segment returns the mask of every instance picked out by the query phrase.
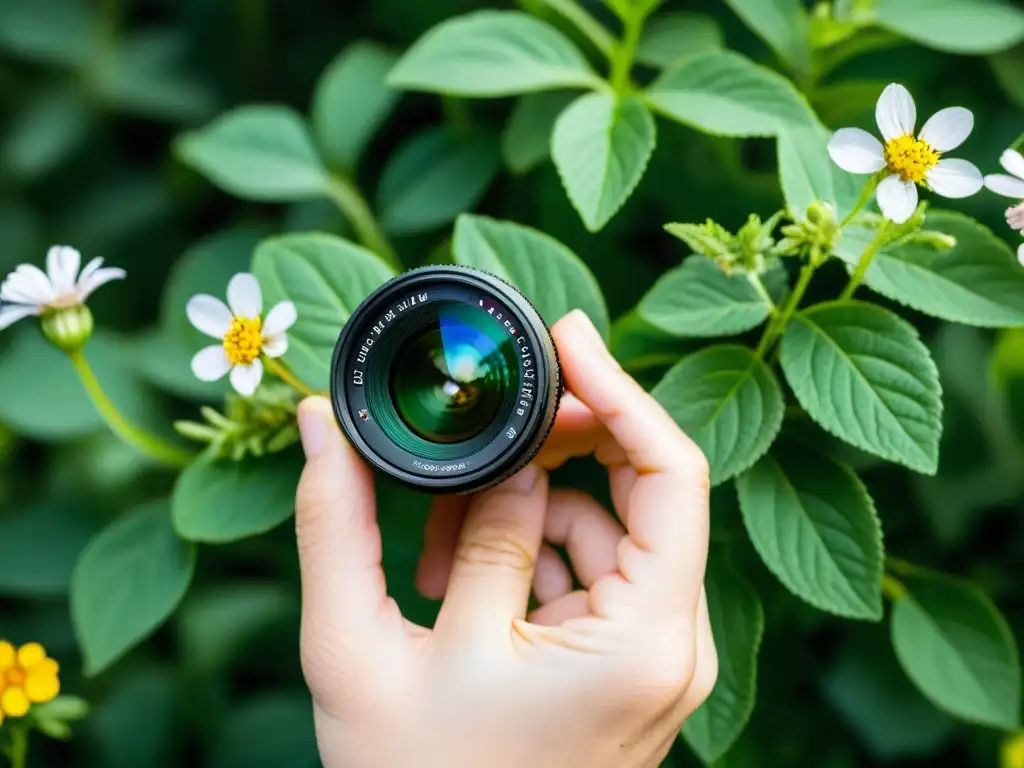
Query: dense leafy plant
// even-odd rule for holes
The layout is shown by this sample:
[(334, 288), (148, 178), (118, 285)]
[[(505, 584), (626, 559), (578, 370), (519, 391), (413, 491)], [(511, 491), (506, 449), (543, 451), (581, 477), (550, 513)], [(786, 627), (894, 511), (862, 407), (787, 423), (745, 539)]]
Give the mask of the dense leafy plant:
[[(0, 518), (0, 593), (26, 599), (70, 594), (70, 614), (85, 676), (126, 681), (102, 700), (95, 737), (109, 765), (151, 765), (164, 736), (155, 735), (127, 759), (104, 731), (142, 701), (166, 713), (173, 688), (165, 669), (149, 664), (171, 616), (189, 684), (200, 685), (204, 714), (226, 710), (220, 675), (252, 636), (285, 626), (293, 651), (296, 590), (290, 538), (283, 534), (302, 463), (294, 417), (301, 396), (325, 389), (336, 335), (360, 300), (403, 268), (446, 261), (485, 269), (519, 286), (551, 323), (575, 307), (585, 310), (620, 358), (703, 449), (712, 468), (714, 535), (706, 587), (722, 669), (716, 691), (683, 728), (675, 765), (696, 758), (708, 765), (854, 764), (830, 725), (819, 735), (805, 695), (777, 679), (800, 656), (837, 716), (879, 759), (934, 753), (951, 743), (954, 718), (981, 727), (967, 733), (989, 755), (992, 734), (1010, 734), (1003, 759), (1019, 766), (1020, 662), (1011, 627), (973, 576), (1012, 602), (1019, 555), (1005, 555), (1005, 569), (963, 568), (947, 556), (977, 509), (1021, 504), (1024, 456), (1017, 388), (1024, 379), (1024, 273), (1010, 246), (977, 218), (992, 218), (971, 199), (960, 213), (918, 199), (916, 183), (943, 197), (964, 198), (982, 188), (978, 168), (944, 156), (966, 139), (976, 121), (967, 110), (940, 112), (916, 133), (911, 95), (885, 78), (836, 76), (910, 41), (946, 53), (986, 56), (1019, 104), (1024, 12), (1000, 0), (840, 0), (808, 6), (798, 0), (730, 0), (714, 14), (672, 10), (661, 0), (523, 0), (518, 10), (476, 10), (415, 25), (403, 54), (371, 40), (353, 40), (320, 73), (306, 114), (280, 103), (244, 102), (207, 121), (214, 98), (171, 64), (179, 44), (116, 34), (74, 36), (80, 51), (22, 3), (0, 3), (0, 41), (11, 53), (68, 67), (102, 106), (188, 124), (171, 142), (175, 158), (221, 191), (254, 205), (189, 247), (154, 284), (161, 296), (154, 328), (126, 339), (93, 320), (97, 265), (80, 274), (78, 252), (53, 250), (47, 275), (21, 266), (6, 283), (0, 326), (12, 325), (0, 377), (0, 462), (8, 433), (44, 443), (86, 438), (105, 422), (124, 443), (86, 443), (87, 456), (60, 460), (109, 479), (104, 526), (65, 500), (67, 488)], [(301, 694), (280, 693), (232, 713), (210, 754), (217, 765), (313, 764), (308, 708)], [(73, 155), (95, 119), (74, 89), (29, 106), (7, 147), (7, 165), (30, 181)], [(390, 585), (411, 617), (429, 623), (437, 607), (410, 591), (425, 498), (382, 482), (380, 507)], [(63, 737), (41, 705), (0, 725), (0, 738), (16, 767), (23, 764), (27, 728)], [(725, 47), (721, 25), (739, 20), (763, 42), (773, 68)], [(606, 498), (594, 465), (578, 461), (556, 477)], [(95, 298), (97, 319), (112, 293), (124, 294), (145, 266), (137, 259)], [(1021, 128), (1015, 125), (975, 156), (988, 171)], [(83, 5), (51, 2), (71, 29), (94, 28)], [(923, 547), (906, 487), (926, 506), (933, 544)], [(558, 175), (532, 207), (517, 190), (550, 171)], [(146, 194), (131, 184), (118, 192), (115, 219)], [(0, 219), (12, 233), (28, 227), (23, 209), (8, 205)], [(871, 123), (877, 103), (882, 142), (842, 126)], [(177, 398), (173, 432), (152, 387)], [(431, 117), (397, 128), (410, 103)], [(1006, 170), (1024, 179), (1024, 159), (1003, 154)], [(1013, 197), (1013, 178), (989, 179), (991, 189)], [(770, 698), (746, 732), (761, 686)], [(827, 668), (817, 659), (821, 637), (832, 649)], [(999, 329), (993, 356), (981, 329)], [(373, 149), (383, 141), (394, 147), (382, 164)], [(288, 204), (283, 219), (263, 205)], [(1019, 207), (1006, 221), (1024, 229)], [(990, 452), (978, 463), (968, 444)], [(641, 254), (654, 241), (660, 257)]]

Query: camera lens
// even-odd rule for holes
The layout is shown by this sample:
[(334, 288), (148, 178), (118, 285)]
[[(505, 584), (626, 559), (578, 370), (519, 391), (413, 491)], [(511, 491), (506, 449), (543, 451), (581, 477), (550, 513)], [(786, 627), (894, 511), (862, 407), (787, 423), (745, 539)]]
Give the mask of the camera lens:
[(475, 491), (499, 481), (521, 468), (537, 453), (553, 423), (561, 391), (557, 355), (546, 325), (531, 304), (509, 284), (484, 272), (460, 267), (428, 267), (404, 274), (379, 288), (356, 309), (339, 336), (332, 363), (331, 392), (337, 418), (348, 439), (372, 465), (407, 484), (435, 492), (454, 493)]

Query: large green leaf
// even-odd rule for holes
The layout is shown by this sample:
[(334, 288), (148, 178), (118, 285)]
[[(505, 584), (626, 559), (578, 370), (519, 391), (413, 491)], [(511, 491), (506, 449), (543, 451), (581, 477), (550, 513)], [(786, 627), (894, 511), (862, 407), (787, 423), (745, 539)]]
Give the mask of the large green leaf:
[(769, 453), (738, 479), (737, 486), (743, 517), (750, 539), (768, 567), (790, 591), (820, 609), (848, 618), (878, 620), (882, 618), (882, 595), (883, 551), (881, 526), (871, 497), (855, 473), (822, 451), (786, 438), (777, 442)]
[(332, 355), (340, 330), (359, 303), (374, 290), (395, 275), (390, 268), (375, 254), (346, 240), (328, 234), (313, 233), (287, 235), (265, 239), (258, 247), (253, 257), (252, 270), (259, 280), (267, 307), (284, 300), (294, 301), (299, 319), (289, 331), (289, 350), (285, 358), (298, 376), (310, 386), (319, 390), (327, 390)]
[(831, 132), (816, 122), (814, 124), (785, 126), (778, 134), (777, 151), (780, 181), (787, 206), (799, 212), (805, 211), (810, 204), (819, 201), (831, 204), (835, 208), (839, 218), (844, 217), (855, 205), (861, 190), (861, 184), (854, 175), (844, 172), (832, 161), (827, 148)]
[(552, 91), (524, 95), (517, 101), (502, 135), (502, 153), (505, 163), (513, 172), (521, 174), (526, 173), (549, 157), (552, 134), (557, 118), (574, 99), (574, 94), (561, 91)]
[(329, 183), (327, 171), (318, 155), (303, 117), (285, 106), (255, 105), (238, 107), (223, 114), (202, 129), (182, 135), (175, 142), (176, 153), (181, 160), (202, 174), (225, 192), (245, 199), (269, 202), (288, 202), (323, 195)]
[(0, 595), (19, 597), (41, 597), (66, 595), (70, 584), (72, 571), (79, 555), (96, 531), (97, 525), (84, 514), (80, 504), (68, 499), (52, 498), (30, 505), (12, 514), (0, 516)]
[(1002, 52), (990, 58), (990, 63), (997, 80), (1005, 93), (1013, 103), (1020, 107), (1024, 107), (1024, 80), (1020, 76), (1020, 72), (1024, 70), (1024, 42), (1011, 49)]
[(0, 164), (6, 172), (21, 180), (31, 181), (43, 176), (58, 167), (77, 152), (86, 139), (94, 123), (89, 103), (79, 88), (63, 86), (41, 89), (9, 121), (0, 153)]
[(723, 33), (717, 21), (709, 15), (684, 11), (673, 11), (654, 16), (644, 26), (643, 33), (637, 49), (636, 60), (641, 63), (658, 68), (669, 68), (689, 57), (724, 48)]
[(633, 98), (620, 99), (610, 93), (591, 93), (580, 97), (561, 114), (555, 123), (551, 147), (552, 156), (568, 195), (589, 231), (599, 231), (624, 204), (640, 181), (655, 147), (656, 133), (654, 119), (642, 102)]
[[(728, 336), (744, 332), (761, 324), (769, 315), (769, 306), (747, 276), (739, 274), (726, 275), (712, 259), (697, 254), (686, 259), (681, 266), (666, 272), (643, 298), (637, 308), (639, 315), (653, 325), (676, 336), (689, 337), (705, 337)], [(778, 263), (762, 277), (770, 294), (777, 296), (786, 290), (786, 273)]]
[(349, 170), (355, 167), (366, 145), (397, 104), (399, 94), (385, 85), (385, 78), (397, 59), (394, 53), (371, 41), (357, 41), (347, 47), (328, 65), (317, 83), (313, 98), (311, 120), (317, 142), (326, 160), (333, 166)]
[(979, 588), (946, 576), (917, 569), (905, 573), (901, 567), (899, 575), (909, 593), (895, 601), (892, 622), (892, 641), (900, 662), (909, 677), (932, 702), (959, 718), (1004, 730), (1013, 730), (1020, 725), (1021, 668), (1017, 650), (1010, 628), (993, 603)]
[(147, 504), (123, 514), (93, 539), (82, 554), (73, 574), (71, 586), (71, 615), (84, 660), (84, 669), (87, 676), (99, 673), (148, 636), (170, 615), (183, 597), (192, 579), (196, 556), (195, 546), (179, 539), (172, 528), (168, 503), (163, 500)]
[(652, 392), (679, 425), (703, 450), (710, 464), (712, 482), (717, 485), (746, 470), (767, 451), (780, 430), (784, 412), (783, 393), (771, 369), (748, 348), (736, 345), (712, 346), (685, 358), (668, 371)]
[(171, 500), (174, 529), (185, 540), (207, 543), (226, 543), (262, 534), (278, 526), (293, 514), (295, 494), (302, 467), (301, 457), (294, 451), (267, 458), (248, 460), (244, 462), (202, 460), (192, 464), (178, 477)]
[(388, 82), (393, 87), (471, 97), (499, 97), (534, 91), (568, 87), (594, 88), (601, 82), (578, 49), (555, 28), (538, 19), (518, 11), (481, 10), (445, 21), (427, 32), (405, 53), (389, 75)]
[[(0, 364), (6, 370), (17, 375), (0, 375), (0, 418), (18, 433), (43, 441), (59, 441), (81, 437), (104, 429), (104, 421), (90, 399), (67, 356), (48, 344), (37, 328), (29, 327), (35, 320), (27, 320), (14, 332), (12, 342)], [(151, 395), (137, 377), (128, 358), (129, 347), (123, 339), (98, 328), (85, 349), (85, 355), (105, 392), (118, 409), (135, 422), (150, 424), (160, 421), (158, 409)]]
[(0, 47), (18, 57), (49, 64), (76, 66), (83, 65), (99, 43), (97, 14), (89, 5), (78, 0), (38, 0), (28, 3), (17, 0), (4, 0), (0, 5)]
[(1024, 12), (1019, 5), (1003, 0), (875, 0), (874, 11), (878, 24), (925, 46), (952, 53), (969, 54), (995, 53), (1006, 49), (1024, 40)]
[(788, 382), (806, 412), (828, 431), (859, 448), (926, 474), (934, 474), (938, 464), (938, 450), (942, 424), (941, 389), (935, 365), (913, 327), (886, 309), (862, 302), (833, 302), (815, 306), (796, 315), (783, 336), (780, 360)]
[(378, 189), (377, 204), (382, 225), (389, 232), (395, 234), (411, 234), (436, 228), (448, 224), (459, 214), (471, 210), (481, 199), (500, 169), (500, 151), (498, 139), (490, 134), (458, 135), (443, 128), (430, 128), (414, 136), (397, 150), (384, 168)]
[(730, 51), (716, 51), (684, 60), (679, 66), (663, 73), (647, 90), (646, 97), (649, 105), (657, 112), (667, 117), (711, 134), (736, 137), (773, 136), (785, 127), (812, 125), (815, 118), (805, 100), (790, 82), (776, 73)]
[(810, 27), (806, 5), (800, 0), (724, 0), (737, 15), (767, 44), (772, 48), (782, 61), (798, 72), (807, 71), (810, 65)]
[[(970, 217), (949, 211), (932, 211), (926, 215), (925, 228), (946, 233), (956, 238), (956, 246), (939, 250), (928, 244), (916, 243), (885, 247), (877, 254), (865, 276), (865, 284), (882, 295), (925, 313), (954, 322), (982, 327), (1011, 327), (1024, 325), (1024, 274), (1010, 248), (985, 227)], [(864, 227), (852, 226), (846, 230), (837, 248), (837, 254), (851, 267), (855, 265), (875, 234)]]
[(587, 266), (571, 251), (555, 239), (535, 229), (482, 216), (462, 215), (456, 222), (453, 246), (453, 255), (456, 263), (489, 272), (510, 282), (526, 295), (550, 326), (573, 309), (583, 309), (600, 332), (607, 339), (610, 326), (608, 311), (599, 285)]
[(709, 560), (705, 582), (709, 614), (718, 658), (719, 675), (711, 695), (684, 723), (681, 733), (688, 744), (707, 765), (714, 763), (728, 752), (745, 727), (754, 708), (757, 683), (757, 660), (764, 629), (764, 614), (758, 595), (746, 580), (719, 558), (713, 557)]

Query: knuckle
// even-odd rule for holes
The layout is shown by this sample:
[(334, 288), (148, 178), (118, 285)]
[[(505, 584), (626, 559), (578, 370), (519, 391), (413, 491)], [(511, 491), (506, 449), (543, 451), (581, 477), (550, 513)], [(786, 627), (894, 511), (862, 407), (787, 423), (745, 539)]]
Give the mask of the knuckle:
[(642, 652), (636, 657), (641, 661), (632, 671), (637, 696), (646, 701), (661, 703), (680, 700), (693, 683), (695, 670), (692, 650), (683, 645), (663, 641), (648, 643)]
[(536, 557), (524, 540), (516, 521), (504, 516), (494, 516), (486, 520), (480, 521), (469, 530), (460, 542), (455, 558), (457, 565), (474, 567), (480, 565), (495, 566), (523, 573), (529, 572), (533, 569)]

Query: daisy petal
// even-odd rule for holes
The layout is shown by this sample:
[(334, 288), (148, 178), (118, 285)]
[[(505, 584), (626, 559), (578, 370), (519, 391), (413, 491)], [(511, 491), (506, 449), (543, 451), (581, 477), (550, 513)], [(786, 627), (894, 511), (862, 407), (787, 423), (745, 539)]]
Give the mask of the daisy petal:
[(230, 310), (221, 300), (206, 294), (199, 294), (191, 298), (186, 305), (186, 314), (191, 324), (200, 331), (210, 336), (222, 339), (231, 328), (233, 318)]
[(11, 284), (12, 288), (16, 286), (18, 291), (25, 297), (23, 303), (47, 304), (57, 297), (50, 280), (42, 270), (32, 264), (23, 264), (18, 266), (13, 274), (9, 276), (5, 284)]
[(1018, 261), (1024, 268), (1024, 244), (1021, 244), (1018, 248), (1017, 255)]
[(935, 150), (939, 152), (948, 152), (960, 146), (967, 138), (973, 129), (974, 123), (974, 117), (971, 111), (962, 107), (949, 107), (936, 112), (924, 125), (920, 131), (919, 138), (927, 143)]
[(991, 174), (984, 177), (984, 185), (990, 190), (998, 194), (1017, 199), (1024, 199), (1024, 179), (1020, 179), (1006, 174)]
[(910, 92), (900, 84), (892, 83), (885, 88), (876, 105), (876, 121), (883, 138), (887, 141), (903, 135), (913, 135), (916, 122), (916, 106)]
[(1009, 173), (1021, 179), (1024, 179), (1024, 156), (1018, 151), (1011, 149), (1007, 149), (1002, 154), (1000, 158), (1000, 162), (1003, 168)]
[(3, 330), (20, 320), (33, 315), (39, 314), (39, 308), (31, 305), (11, 305), (0, 308), (0, 330)]
[(258, 387), (262, 379), (263, 373), (263, 367), (261, 361), (257, 359), (247, 366), (241, 365), (234, 366), (231, 370), (230, 380), (233, 387), (239, 394), (247, 397), (252, 395)]
[(21, 304), (44, 305), (46, 301), (41, 301), (37, 291), (20, 275), (16, 273), (9, 276), (0, 286), (0, 301)]
[(79, 286), (92, 274), (101, 267), (104, 261), (103, 257), (95, 257), (84, 267), (78, 277), (78, 284)]
[(898, 175), (891, 175), (883, 180), (877, 187), (877, 201), (883, 216), (898, 224), (905, 223), (915, 211), (918, 201), (918, 194), (915, 184), (911, 181), (903, 181)]
[(293, 302), (289, 301), (285, 301), (274, 306), (267, 315), (262, 327), (264, 336), (271, 337), (281, 334), (288, 330), (293, 326), (297, 319), (297, 311)]
[(88, 296), (103, 285), (114, 280), (126, 278), (126, 273), (124, 269), (114, 267), (106, 268), (98, 269), (83, 279), (79, 280), (77, 290), (80, 299), (84, 302)]
[(977, 193), (983, 186), (983, 177), (980, 171), (974, 164), (962, 159), (948, 159), (944, 158), (926, 172), (925, 177), (927, 184), (932, 191), (944, 197), (957, 199), (968, 197)]
[(259, 283), (255, 276), (249, 273), (239, 273), (232, 278), (228, 285), (227, 292), (228, 304), (235, 316), (249, 319), (258, 317), (262, 312), (262, 295)]
[(277, 358), (282, 356), (287, 352), (288, 346), (288, 338), (284, 333), (264, 339), (262, 350), (265, 355), (271, 358)]
[(884, 150), (880, 141), (868, 132), (858, 128), (844, 128), (837, 131), (829, 141), (828, 150), (833, 161), (842, 169), (850, 173), (865, 174), (875, 173), (885, 167)]
[(47, 271), (54, 290), (57, 295), (65, 293), (72, 289), (76, 281), (81, 263), (81, 256), (79, 251), (69, 246), (53, 246), (47, 252)]
[(191, 365), (193, 374), (201, 381), (216, 381), (222, 378), (231, 368), (231, 364), (222, 345), (211, 345), (201, 350), (192, 358)]

